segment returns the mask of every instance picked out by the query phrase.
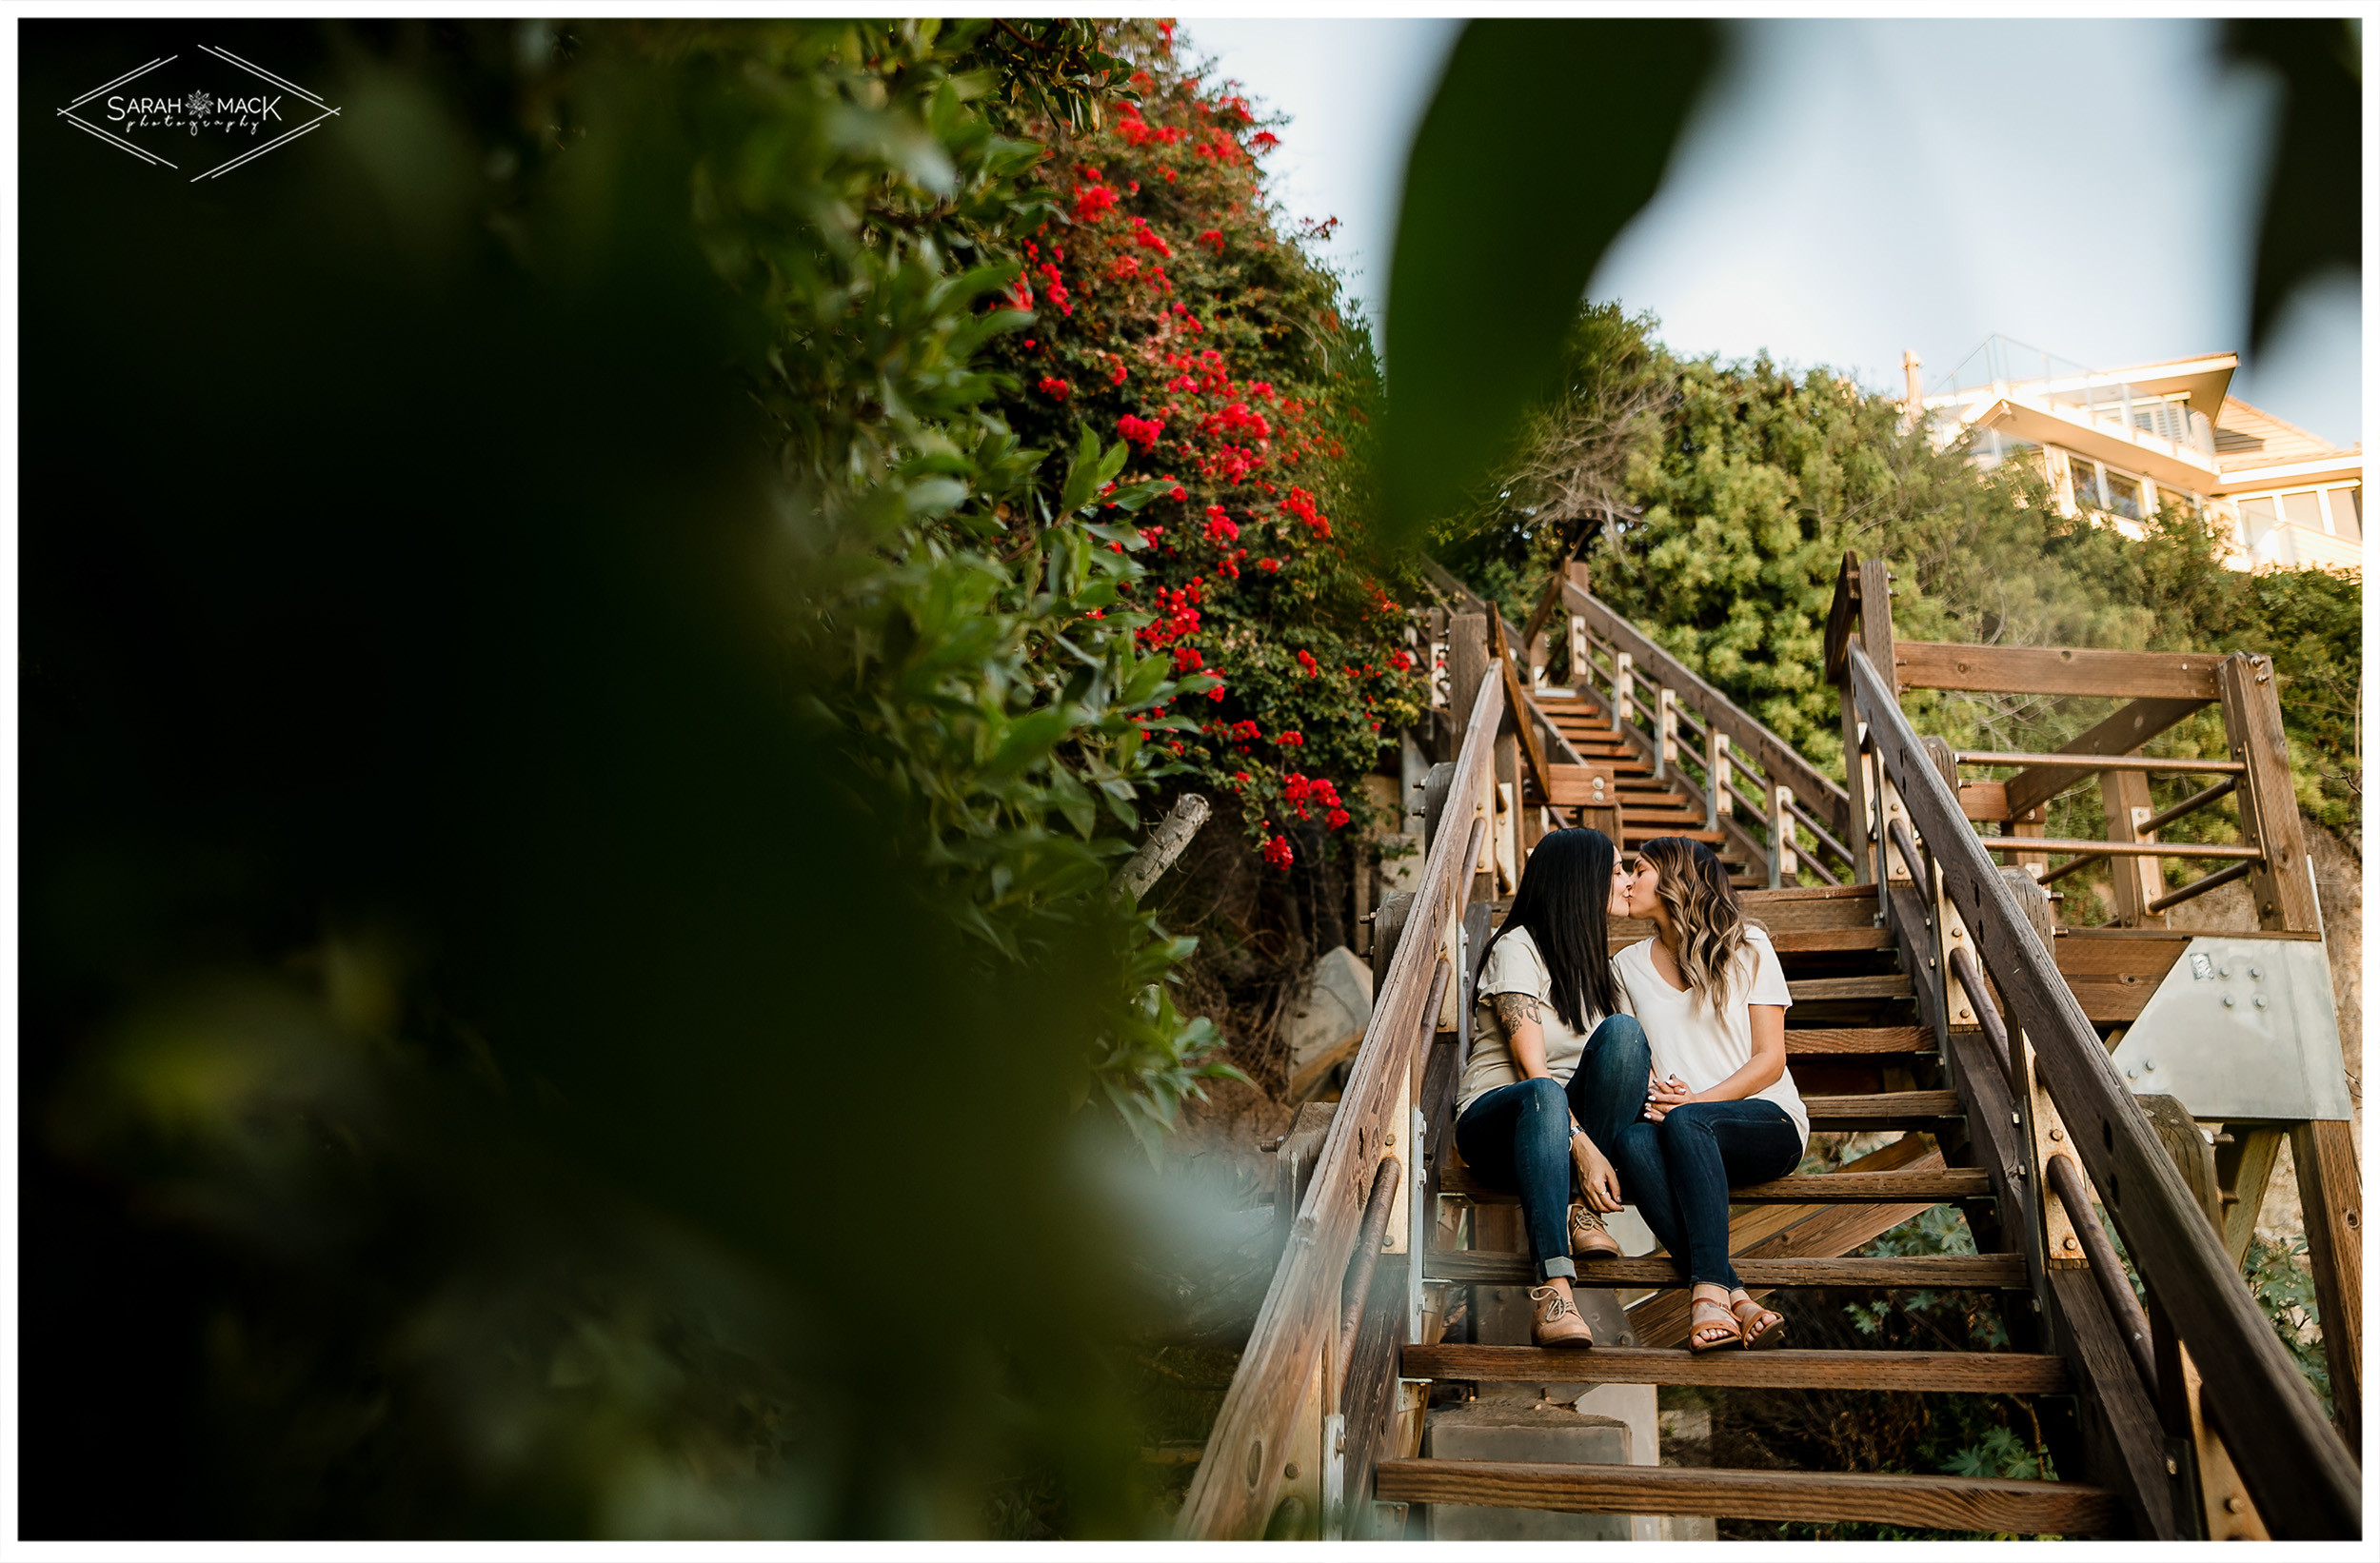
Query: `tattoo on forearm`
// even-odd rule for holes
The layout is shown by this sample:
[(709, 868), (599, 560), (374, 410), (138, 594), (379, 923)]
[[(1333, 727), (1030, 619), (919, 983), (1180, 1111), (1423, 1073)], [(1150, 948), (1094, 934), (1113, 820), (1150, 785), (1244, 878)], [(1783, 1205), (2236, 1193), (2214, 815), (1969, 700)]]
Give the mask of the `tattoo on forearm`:
[(1495, 1011), (1508, 1037), (1515, 1034), (1522, 1023), (1537, 1024), (1539, 1020), (1539, 1002), (1534, 996), (1520, 993), (1498, 993), (1491, 997)]

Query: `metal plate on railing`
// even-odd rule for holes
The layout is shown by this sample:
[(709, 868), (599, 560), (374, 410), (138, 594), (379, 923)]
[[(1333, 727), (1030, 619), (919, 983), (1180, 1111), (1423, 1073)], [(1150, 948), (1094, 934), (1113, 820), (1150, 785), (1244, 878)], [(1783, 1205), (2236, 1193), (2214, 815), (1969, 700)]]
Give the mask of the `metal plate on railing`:
[(2197, 1119), (2299, 1121), (2350, 1118), (2336, 1013), (2324, 944), (2314, 940), (2273, 940), (2200, 936), (2192, 940), (2111, 1056), (2134, 1094), (2174, 1095)]

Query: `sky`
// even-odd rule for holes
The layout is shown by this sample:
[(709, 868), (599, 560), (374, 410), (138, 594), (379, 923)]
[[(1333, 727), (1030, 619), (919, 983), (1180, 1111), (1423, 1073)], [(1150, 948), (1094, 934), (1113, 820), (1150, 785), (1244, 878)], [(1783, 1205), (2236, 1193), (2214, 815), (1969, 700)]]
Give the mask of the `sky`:
[[(1993, 333), (2102, 369), (2211, 351), (2241, 353), (2231, 393), (2338, 445), (2361, 439), (2362, 331), (2359, 280), (2346, 274), (2298, 296), (2259, 356), (2248, 355), (2248, 295), (2257, 195), (2278, 98), (2269, 83), (2221, 66), (2212, 22), (2184, 20), (1766, 20), (1734, 25), (1724, 60), (1655, 199), (1602, 258), (1589, 292), (1658, 316), (1660, 337), (1676, 351), (1834, 366), (1875, 390), (1899, 391), (1903, 349), (1917, 351), (1930, 387)], [(1315, 252), (1343, 272), (1376, 325), (1383, 318), (1403, 159), (1460, 23), (1444, 20), (1246, 20), (1186, 18), (1180, 37), (1290, 121), (1269, 164), (1275, 192), (1294, 219), (1339, 217), (1341, 226)], [(1579, 155), (1592, 155), (1592, 108), (1586, 109)]]

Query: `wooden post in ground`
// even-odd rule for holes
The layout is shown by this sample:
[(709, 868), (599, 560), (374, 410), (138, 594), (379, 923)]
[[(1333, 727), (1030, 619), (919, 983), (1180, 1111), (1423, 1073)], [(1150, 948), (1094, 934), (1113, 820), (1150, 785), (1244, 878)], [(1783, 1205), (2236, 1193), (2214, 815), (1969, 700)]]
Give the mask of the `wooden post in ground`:
[[(2160, 859), (2121, 857), (2109, 860), (2116, 923), (2126, 927), (2162, 927), (2167, 925), (2166, 913), (2149, 911), (2150, 905), (2165, 892)], [(2099, 772), (2107, 841), (2132, 842), (2151, 839), (2141, 827), (2155, 813), (2146, 774), (2137, 771), (2114, 770)]]
[[(2269, 930), (2316, 934), (2321, 928), (2319, 906), (2305, 848), (2270, 657), (2236, 653), (2222, 659), (2217, 677), (2231, 758), (2246, 764), (2238, 803), (2243, 838), (2265, 854), (2249, 881), (2261, 926)], [(2310, 1265), (2323, 1315), (2325, 1349), (2330, 1375), (2335, 1422), (2350, 1447), (2360, 1454), (2362, 1255), (2360, 1170), (2350, 1124), (2335, 1120), (2299, 1124), (2292, 1129), (2292, 1152), (2306, 1221)]]
[(2361, 1459), (2361, 1412), (2363, 1298), (2361, 1281), (2361, 1191), (2358, 1160), (2350, 1123), (2338, 1119), (2297, 1124), (2291, 1131), (2291, 1147), (2305, 1217), (2310, 1265), (2314, 1279), (2330, 1376), (2334, 1422), (2350, 1448)]

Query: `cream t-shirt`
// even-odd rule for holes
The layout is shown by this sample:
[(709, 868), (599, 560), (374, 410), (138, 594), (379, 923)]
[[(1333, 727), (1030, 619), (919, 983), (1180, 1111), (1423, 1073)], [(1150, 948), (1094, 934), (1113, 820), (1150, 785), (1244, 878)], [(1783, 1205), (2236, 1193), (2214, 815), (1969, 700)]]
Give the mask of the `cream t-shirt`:
[[(1751, 926), (1734, 959), (1728, 1000), (1716, 1008), (1695, 994), (1678, 991), (1654, 967), (1652, 939), (1623, 949), (1613, 960), (1628, 996), (1628, 1007), (1646, 1032), (1655, 1073), (1662, 1078), (1675, 1074), (1697, 1093), (1719, 1083), (1749, 1062), (1753, 1054), (1748, 1005), (1766, 1004), (1790, 1007), (1793, 997), (1767, 932)], [(1791, 1118), (1806, 1147), (1809, 1132), (1809, 1117), (1788, 1069), (1774, 1084), (1747, 1098), (1773, 1101)]]
[(1522, 1078), (1511, 1052), (1509, 1039), (1491, 1001), (1495, 994), (1520, 993), (1537, 998), (1547, 1073), (1565, 1085), (1575, 1072), (1588, 1037), (1604, 1017), (1587, 1014), (1587, 1032), (1572, 1031), (1553, 1003), (1550, 971), (1527, 928), (1515, 927), (1495, 940), (1476, 990), (1473, 1051), (1458, 1085), (1457, 1118), (1486, 1092), (1518, 1081)]

